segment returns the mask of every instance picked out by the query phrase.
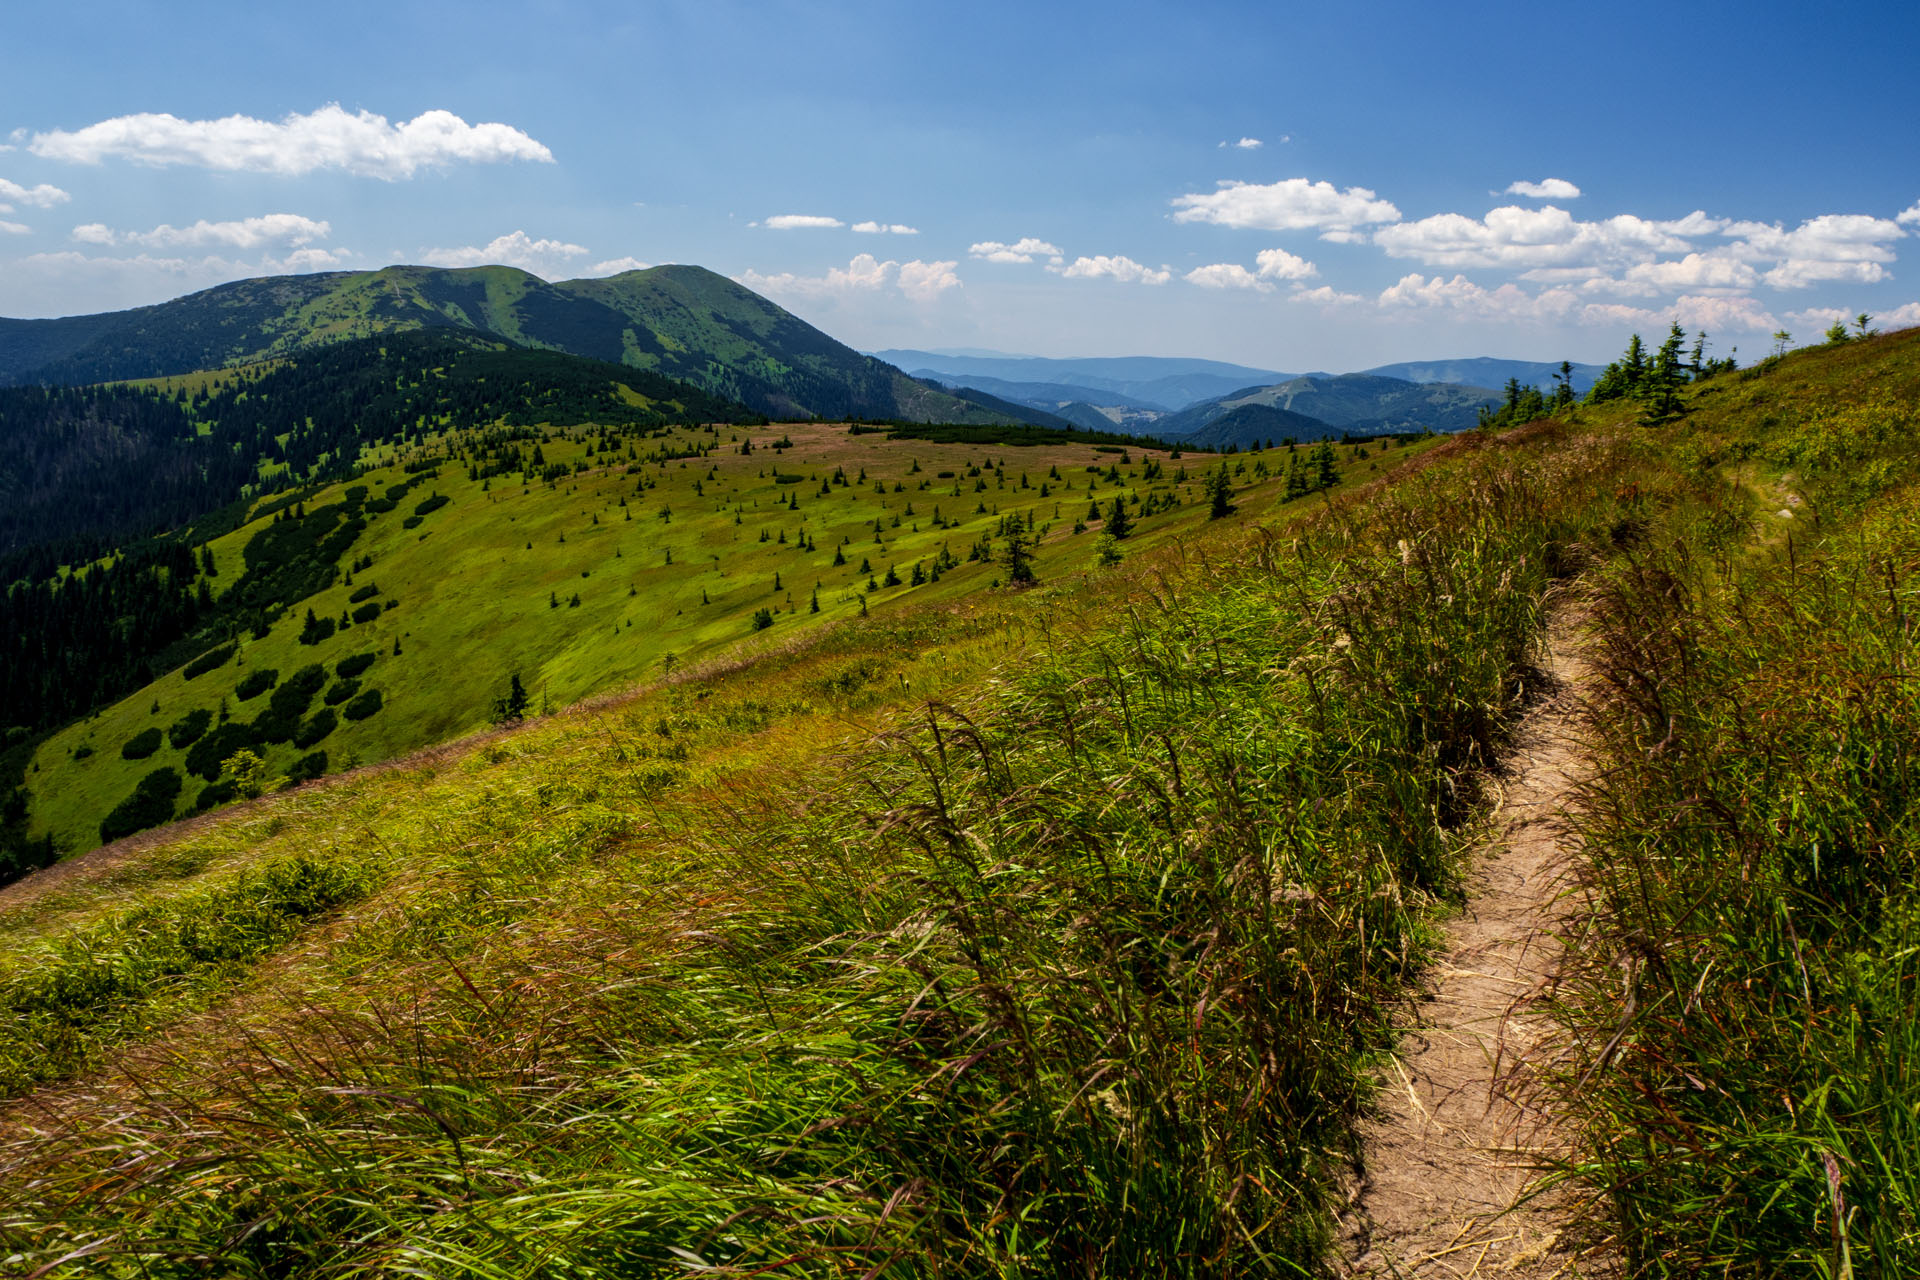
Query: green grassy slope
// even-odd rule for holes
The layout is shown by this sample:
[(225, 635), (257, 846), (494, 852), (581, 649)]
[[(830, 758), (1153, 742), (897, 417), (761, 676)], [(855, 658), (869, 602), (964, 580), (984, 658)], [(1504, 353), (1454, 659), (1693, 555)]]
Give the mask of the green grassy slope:
[[(0, 1162), (0, 1242), (23, 1270), (124, 1277), (602, 1277), (721, 1267), (800, 1276), (1322, 1274), (1355, 1138), (1403, 994), (1458, 883), (1550, 607), (1584, 610), (1604, 680), (1593, 714), (1600, 763), (1582, 817), (1594, 897), (1557, 1004), (1572, 1055), (1554, 1089), (1605, 1220), (1569, 1225), (1615, 1241), (1636, 1275), (1911, 1275), (1920, 1261), (1913, 794), (1920, 715), (1913, 683), (1920, 331), (1808, 352), (1689, 389), (1683, 415), (1652, 427), (1623, 402), (1348, 463), (1380, 484), (1286, 505), (1249, 458), (1224, 520), (1192, 503), (1156, 516), (1118, 569), (1095, 568), (1086, 536), (1051, 543), (1038, 589), (905, 599), (793, 640), (783, 614), (763, 651), (465, 748), (269, 798), (198, 830), (100, 852), (0, 892)], [(791, 452), (885, 445), (925, 462), (935, 445), (814, 428)], [(426, 517), (507, 505), (499, 484)], [(757, 448), (724, 477), (743, 487), (770, 450)]]
[[(754, 614), (771, 611), (761, 645), (899, 601), (961, 600), (999, 579), (1000, 566), (974, 557), (1007, 517), (1032, 518), (1043, 578), (1085, 568), (1102, 523), (1090, 511), (1118, 497), (1176, 510), (1143, 518), (1136, 540), (1151, 543), (1199, 502), (1199, 460), (1172, 462), (1163, 451), (1122, 454), (1112, 445), (1053, 444), (1032, 448), (896, 440), (824, 423), (759, 429), (683, 429), (655, 439), (615, 439), (590, 426), (550, 431), (537, 444), (552, 479), (522, 483), (520, 471), (472, 479), (482, 455), (409, 474), (397, 460), (308, 496), (302, 509), (316, 517), (358, 486), (376, 500), (398, 484), (414, 485), (341, 553), (331, 587), (282, 611), (264, 640), (241, 636), (232, 659), (189, 680), (187, 664), (44, 742), (27, 772), (35, 835), (50, 834), (70, 852), (93, 846), (101, 819), (157, 767), (182, 770), (193, 744), (124, 760), (123, 745), (150, 727), (165, 730), (196, 710), (253, 720), (272, 695), (238, 701), (234, 690), (250, 672), (266, 668), (285, 678), (315, 662), (328, 669), (355, 653), (379, 655), (359, 682), (383, 695), (379, 713), (338, 726), (308, 746), (280, 742), (264, 752), (272, 773), (284, 774), (311, 751), (325, 750), (327, 770), (380, 760), (486, 726), (492, 702), (517, 672), (539, 702), (555, 707), (661, 673), (669, 657), (682, 664), (755, 639)], [(213, 541), (216, 598), (240, 577), (246, 544), (274, 524), (258, 519)], [(336, 621), (378, 603), (377, 619), (341, 628), (319, 644), (300, 643), (305, 611)], [(417, 458), (477, 448), (467, 434), (427, 440)], [(1234, 460), (1250, 477), (1284, 468), (1284, 457), (1254, 454)], [(189, 813), (205, 782), (189, 777), (177, 810)], [(415, 507), (435, 494), (447, 503), (413, 521)]]
[[(0, 1057), (9, 1089), (73, 1076), (165, 1025), (165, 1043), (133, 1048), (151, 1100), (93, 1122), (81, 1107), (41, 1118), (38, 1137), (0, 1152), (0, 1233), (22, 1257), (54, 1259), (87, 1232), (127, 1242), (88, 1259), (103, 1275), (183, 1276), (213, 1257), (228, 1274), (577, 1276), (656, 1273), (686, 1262), (836, 1273), (1211, 1275), (1314, 1268), (1329, 1230), (1333, 1188), (1391, 995), (1421, 952), (1423, 915), (1454, 881), (1447, 826), (1466, 818), (1537, 626), (1554, 542), (1583, 532), (1564, 517), (1562, 466), (1544, 441), (1526, 457), (1476, 464), (1467, 447), (1368, 506), (1276, 505), (1278, 480), (1245, 473), (1225, 521), (1183, 507), (1116, 572), (1043, 566), (1040, 589), (875, 613), (794, 648), (412, 767), (279, 798), (186, 840), (72, 866), (72, 876), (10, 894), (0, 991), (16, 1016)], [(55, 953), (102, 957), (84, 993)], [(110, 1066), (92, 1096), (122, 1096)]]
[(1618, 534), (1623, 550), (1591, 583), (1596, 662), (1606, 690), (1594, 714), (1599, 769), (1585, 821), (1594, 898), (1565, 991), (1572, 1054), (1558, 1088), (1582, 1142), (1571, 1170), (1608, 1192), (1628, 1268), (1640, 1276), (1910, 1275), (1920, 1271), (1920, 1086), (1920, 827), (1920, 700), (1914, 619), (1920, 570), (1920, 330), (1791, 353), (1752, 374), (1718, 377), (1697, 390), (1682, 421), (1650, 433), (1649, 446), (1665, 450), (1662, 491), (1638, 494)]
[(862, 355), (725, 277), (695, 266), (663, 266), (604, 279), (551, 283), (511, 267), (454, 269), (397, 266), (370, 272), (329, 273), (239, 281), (159, 305), (116, 314), (55, 321), (0, 321), (0, 383), (30, 381), (81, 383), (174, 375), (290, 353), (328, 342), (422, 328), (452, 328), (659, 372), (776, 417), (858, 417), (967, 422), (1037, 421), (1045, 415), (1001, 402), (980, 405), (913, 380), (889, 364)]

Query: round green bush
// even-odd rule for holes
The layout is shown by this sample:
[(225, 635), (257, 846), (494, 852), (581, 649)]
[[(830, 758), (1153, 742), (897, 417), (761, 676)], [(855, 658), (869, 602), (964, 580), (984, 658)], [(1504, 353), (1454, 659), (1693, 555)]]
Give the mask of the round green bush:
[(360, 721), (372, 716), (382, 708), (383, 702), (381, 692), (377, 689), (368, 689), (346, 703), (342, 709), (342, 713), (348, 721)]
[(141, 731), (123, 745), (121, 752), (123, 758), (129, 760), (138, 760), (150, 757), (160, 748), (163, 736), (160, 729), (151, 727)]

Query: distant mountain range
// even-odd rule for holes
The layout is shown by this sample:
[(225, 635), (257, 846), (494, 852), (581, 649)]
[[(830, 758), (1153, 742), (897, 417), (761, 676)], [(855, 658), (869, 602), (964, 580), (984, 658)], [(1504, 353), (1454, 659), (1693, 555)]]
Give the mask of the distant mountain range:
[[(1532, 385), (1550, 391), (1560, 368), (1559, 362), (1538, 362), (1479, 357), (1452, 360), (1399, 362), (1361, 371), (1368, 374), (1402, 379), (1418, 383), (1450, 383), (1502, 389), (1509, 379), (1517, 379), (1523, 386)], [(1603, 371), (1603, 365), (1573, 363), (1570, 376), (1575, 394), (1584, 394)]]
[(1009, 355), (959, 355), (908, 349), (894, 349), (870, 353), (917, 375), (936, 378), (945, 383), (991, 389), (983, 383), (1034, 384), (1080, 390), (1079, 401), (1096, 406), (1116, 404), (1085, 393), (1100, 392), (1119, 396), (1141, 408), (1171, 412), (1243, 387), (1280, 381), (1292, 375), (1212, 360), (1153, 357), (1122, 357), (1063, 359)]
[[(48, 320), (0, 319), (0, 385), (99, 382), (165, 376), (275, 358), (349, 339), (421, 330), (461, 331), (527, 348), (568, 352), (676, 379), (772, 418), (854, 418), (1115, 430), (1218, 445), (1350, 433), (1467, 428), (1508, 379), (1549, 387), (1559, 365), (1488, 357), (1389, 364), (1356, 375), (1292, 374), (1211, 360), (1153, 357), (1056, 359), (995, 353), (892, 349), (862, 355), (752, 291), (702, 267), (669, 265), (603, 278), (552, 283), (511, 267), (444, 269), (408, 266), (244, 280), (141, 309)], [(1584, 393), (1602, 370), (1573, 365), (1574, 390)]]
[[(1081, 428), (1126, 430), (1195, 444), (1223, 446), (1269, 439), (1314, 439), (1336, 434), (1417, 430), (1453, 431), (1474, 426), (1481, 405), (1497, 400), (1509, 378), (1549, 390), (1560, 365), (1486, 357), (1392, 364), (1353, 374), (1289, 374), (1214, 361), (1149, 357), (1054, 359), (985, 352), (939, 352), (895, 348), (873, 354), (950, 388), (970, 388), (1066, 419)], [(1571, 375), (1575, 393), (1585, 393), (1602, 370), (1598, 365), (1574, 364)]]
[(568, 352), (672, 377), (775, 418), (871, 418), (970, 423), (1024, 422), (1060, 427), (1065, 419), (976, 390), (957, 395), (849, 348), (766, 299), (715, 273), (696, 266), (663, 266), (606, 278), (550, 283), (524, 271), (498, 266), (454, 270), (399, 266), (371, 272), (338, 272), (244, 280), (152, 306), (121, 312), (47, 320), (0, 319), (0, 384), (87, 383), (170, 375), (270, 358), (345, 339), (424, 329), (464, 330), (527, 347)]
[(1247, 388), (1190, 407), (1155, 423), (1155, 433), (1166, 439), (1190, 440), (1198, 444), (1246, 446), (1256, 440), (1293, 438), (1302, 441), (1340, 433), (1367, 434), (1428, 430), (1442, 432), (1463, 430), (1476, 425), (1480, 407), (1500, 398), (1492, 389), (1444, 383), (1417, 383), (1404, 379), (1363, 374), (1304, 375), (1269, 386)]

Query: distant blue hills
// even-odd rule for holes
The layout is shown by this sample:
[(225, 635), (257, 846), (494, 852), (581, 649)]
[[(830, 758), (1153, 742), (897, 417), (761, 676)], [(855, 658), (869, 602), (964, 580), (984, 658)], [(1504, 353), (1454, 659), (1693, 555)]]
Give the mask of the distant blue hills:
[[(1483, 357), (1399, 362), (1348, 374), (1292, 374), (1211, 360), (1157, 357), (1045, 358), (973, 349), (936, 351), (892, 349), (869, 353), (920, 378), (1046, 412), (1089, 429), (1121, 429), (1168, 439), (1223, 446), (1273, 438), (1307, 439), (1351, 433), (1416, 430), (1455, 431), (1474, 425), (1481, 405), (1498, 401), (1509, 379), (1550, 390), (1560, 363)], [(1602, 371), (1602, 366), (1575, 363), (1570, 371), (1574, 392), (1583, 395)]]

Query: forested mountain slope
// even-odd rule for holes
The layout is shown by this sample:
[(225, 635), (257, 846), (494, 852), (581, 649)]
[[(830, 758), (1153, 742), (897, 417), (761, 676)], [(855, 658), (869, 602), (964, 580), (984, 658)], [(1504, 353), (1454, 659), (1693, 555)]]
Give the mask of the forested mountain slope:
[(278, 356), (345, 339), (420, 329), (459, 329), (525, 346), (561, 351), (665, 374), (772, 416), (974, 422), (1039, 421), (1030, 409), (953, 397), (836, 341), (758, 294), (701, 267), (668, 265), (606, 278), (551, 283), (512, 267), (455, 269), (397, 266), (370, 272), (334, 272), (241, 281), (133, 311), (56, 320), (0, 320), (0, 382), (84, 383), (174, 375)]

